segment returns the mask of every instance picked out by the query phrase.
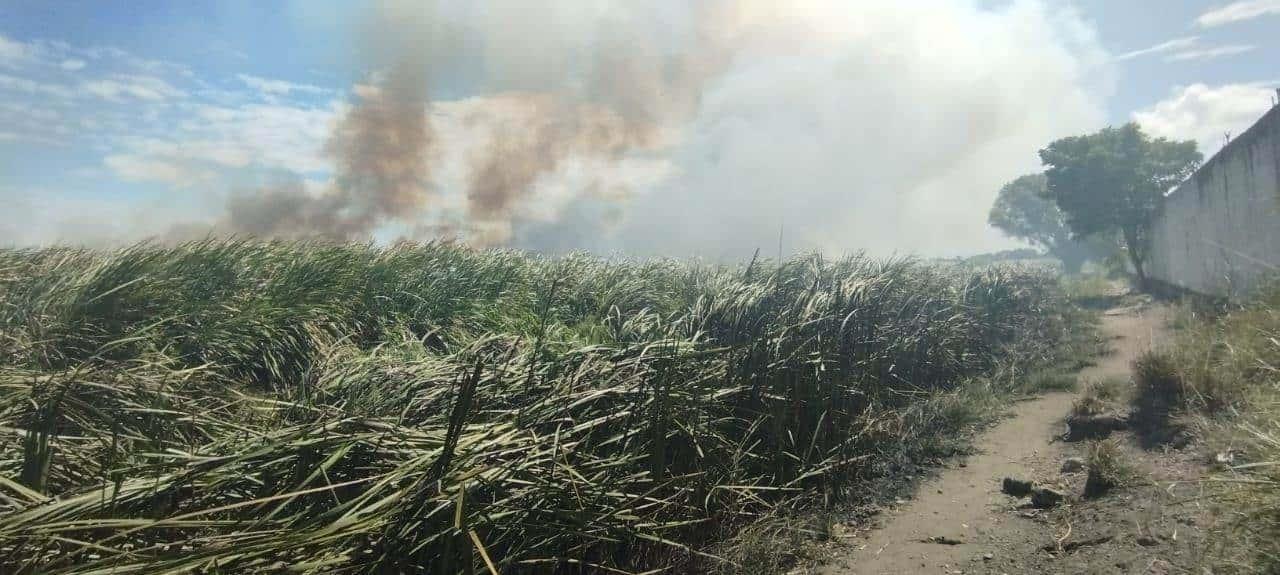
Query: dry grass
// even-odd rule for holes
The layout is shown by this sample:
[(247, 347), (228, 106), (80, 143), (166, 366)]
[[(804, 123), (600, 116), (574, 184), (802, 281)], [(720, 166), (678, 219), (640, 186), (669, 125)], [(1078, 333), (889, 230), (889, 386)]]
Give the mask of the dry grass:
[(1093, 379), (1083, 383), (1080, 395), (1073, 403), (1071, 414), (1077, 417), (1084, 417), (1102, 414), (1114, 410), (1118, 403), (1122, 403), (1129, 398), (1129, 381), (1116, 378), (1107, 378), (1105, 379)]
[(1218, 316), (1202, 317), (1187, 308), (1177, 323), (1180, 328), (1177, 343), (1166, 352), (1146, 356), (1135, 365), (1135, 379), (1139, 386), (1139, 408), (1172, 420), (1191, 421), (1212, 457), (1220, 454), (1230, 461), (1211, 479), (1220, 517), (1211, 550), (1216, 573), (1274, 573), (1280, 571), (1280, 290), (1274, 290), (1249, 305)]
[(1092, 441), (1087, 448), (1086, 455), (1086, 467), (1088, 475), (1084, 491), (1085, 497), (1097, 497), (1105, 494), (1113, 489), (1131, 484), (1136, 477), (1136, 472), (1126, 461), (1122, 449), (1117, 440), (1111, 439)]

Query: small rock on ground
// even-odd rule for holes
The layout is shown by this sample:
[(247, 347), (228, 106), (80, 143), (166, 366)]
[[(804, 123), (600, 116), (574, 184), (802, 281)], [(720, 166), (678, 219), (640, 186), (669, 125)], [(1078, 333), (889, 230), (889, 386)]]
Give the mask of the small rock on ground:
[(1063, 492), (1051, 488), (1044, 487), (1034, 490), (1031, 499), (1032, 505), (1038, 508), (1045, 509), (1054, 507), (1061, 503), (1066, 497)]

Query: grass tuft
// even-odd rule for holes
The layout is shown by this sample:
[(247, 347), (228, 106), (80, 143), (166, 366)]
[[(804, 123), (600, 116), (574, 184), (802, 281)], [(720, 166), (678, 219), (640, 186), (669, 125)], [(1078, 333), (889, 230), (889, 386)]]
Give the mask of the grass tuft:
[(1092, 498), (1104, 495), (1114, 489), (1131, 484), (1136, 476), (1135, 472), (1125, 460), (1121, 447), (1115, 439), (1106, 439), (1091, 442), (1087, 448), (1086, 457), (1086, 468), (1088, 473), (1084, 490), (1085, 497)]

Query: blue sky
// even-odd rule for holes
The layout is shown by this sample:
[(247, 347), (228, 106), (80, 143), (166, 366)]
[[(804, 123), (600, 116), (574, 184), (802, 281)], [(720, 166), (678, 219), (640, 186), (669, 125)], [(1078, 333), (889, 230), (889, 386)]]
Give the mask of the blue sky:
[[(295, 178), (321, 194), (333, 172), (332, 157), (323, 150), (334, 123), (353, 100), (357, 85), (375, 83), (388, 61), (384, 30), (404, 15), (403, 2), (231, 1), (216, 2), (48, 0), (0, 0), (0, 200), (12, 208), (0, 221), (0, 243), (26, 243), (159, 233), (166, 224), (219, 218), (227, 194)], [(1028, 75), (1038, 67), (1060, 67), (1062, 81), (1080, 88), (1079, 102), (1056, 101), (1058, 93), (1028, 94), (1042, 103), (1010, 105), (1000, 117), (1052, 115), (1060, 106), (1079, 110), (1049, 126), (1019, 134), (1014, 121), (994, 141), (1020, 137), (1017, 162), (986, 174), (956, 174), (947, 166), (978, 160), (947, 146), (920, 158), (938, 158), (937, 177), (912, 180), (895, 171), (841, 181), (843, 172), (783, 161), (776, 176), (805, 187), (801, 169), (828, 174), (811, 183), (816, 190), (875, 185), (896, 189), (937, 186), (936, 178), (975, 189), (964, 204), (988, 202), (996, 180), (1026, 167), (1039, 139), (1136, 119), (1157, 135), (1196, 139), (1212, 152), (1225, 131), (1240, 130), (1266, 109), (1280, 75), (1280, 0), (1210, 1), (1181, 0), (1139, 1), (1078, 0), (1067, 2), (925, 2), (961, 14), (949, 21), (972, 22), (972, 29), (943, 30), (956, 52), (982, 48), (986, 35), (1017, 35), (1004, 28), (1044, 25), (1056, 35), (1049, 48), (1028, 45)], [(586, 1), (569, 5), (561, 37), (512, 47), (520, 14), (504, 20), (502, 2), (440, 7), (430, 15), (458, 23), (450, 34), (428, 43), (433, 121), (465, 116), (469, 106), (494, 106), (492, 97), (518, 92), (568, 93), (577, 80), (570, 70), (591, 56), (576, 34), (601, 42), (600, 23), (620, 19), (645, 33), (632, 41), (673, 50), (668, 21), (682, 13), (678, 3), (655, 3), (653, 14), (617, 14)], [(738, 100), (732, 116), (747, 127), (735, 132), (706, 102), (723, 103), (739, 81), (769, 81), (768, 75), (822, 83), (840, 66), (868, 52), (857, 19), (900, 20), (888, 9), (853, 14), (831, 43), (788, 60), (813, 69), (813, 75), (790, 77), (790, 68), (736, 67), (702, 82), (703, 108), (672, 121), (679, 135), (663, 146), (630, 151), (625, 161), (608, 164), (645, 197), (661, 197), (677, 186), (686, 195), (744, 174), (711, 172), (704, 156), (736, 147), (754, 132), (791, 121)], [(583, 180), (572, 172), (595, 164), (567, 159), (538, 177), (540, 208), (512, 226), (534, 221), (566, 227), (583, 192), (563, 189)], [(904, 243), (907, 250), (931, 254), (1002, 247), (997, 236), (970, 226), (919, 244)], [(807, 241), (814, 246), (867, 244), (872, 251), (895, 249), (842, 229), (859, 227), (835, 217)], [(982, 70), (980, 61), (947, 62), (945, 45), (940, 53), (910, 56), (925, 76), (951, 69)], [(434, 154), (439, 189), (464, 186), (467, 160), (449, 167)], [(895, 90), (894, 70), (873, 68), (859, 79)], [(441, 124), (436, 129), (477, 146), (461, 127)], [(853, 213), (884, 202), (881, 197), (848, 203)], [(901, 85), (915, 91), (933, 86), (915, 75)], [(864, 143), (839, 136), (828, 141), (858, 150)], [(895, 214), (927, 200), (902, 198)], [(556, 52), (563, 57), (533, 59), (527, 52)], [(756, 225), (757, 215), (743, 214), (740, 225)], [(987, 113), (991, 104), (975, 104), (974, 114)], [(440, 208), (466, 211), (457, 200)], [(646, 207), (638, 201), (635, 219), (643, 219)], [(828, 105), (801, 100), (801, 108)], [(392, 19), (370, 19), (375, 11)], [(820, 114), (804, 121), (826, 122)]]
[(1206, 26), (1196, 23), (1201, 16), (1212, 16), (1231, 6), (1232, 2), (1183, 0), (1129, 1), (1086, 0), (1077, 3), (1086, 18), (1096, 26), (1104, 47), (1117, 56), (1147, 50), (1181, 39), (1195, 39), (1183, 48), (1170, 48), (1122, 60), (1117, 78), (1116, 92), (1108, 107), (1111, 120), (1117, 122), (1127, 120), (1131, 113), (1168, 97), (1175, 88), (1200, 83), (1215, 86), (1227, 84), (1280, 81), (1280, 72), (1276, 65), (1280, 58), (1280, 2), (1258, 2), (1254, 4), (1272, 9), (1245, 19), (1251, 12), (1238, 13), (1239, 20), (1229, 20), (1230, 12), (1209, 21), (1213, 25)]

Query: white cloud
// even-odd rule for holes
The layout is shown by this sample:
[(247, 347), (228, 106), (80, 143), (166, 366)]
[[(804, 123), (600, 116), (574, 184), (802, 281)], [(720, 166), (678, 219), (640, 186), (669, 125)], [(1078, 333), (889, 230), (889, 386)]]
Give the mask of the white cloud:
[(1197, 25), (1204, 28), (1213, 27), (1258, 18), (1263, 16), (1280, 14), (1280, 0), (1242, 0), (1215, 8), (1200, 15), (1196, 20)]
[(117, 101), (123, 101), (126, 97), (141, 100), (158, 101), (186, 96), (185, 92), (176, 88), (165, 80), (151, 76), (128, 75), (121, 74), (105, 79), (86, 82), (80, 86), (84, 91), (108, 100)]
[(1183, 51), (1167, 56), (1166, 61), (1174, 62), (1178, 61), (1207, 60), (1225, 56), (1235, 55), (1249, 52), (1255, 49), (1255, 46), (1249, 45), (1224, 45), (1215, 47)]
[(23, 43), (9, 39), (0, 34), (0, 66), (13, 66), (30, 57), (32, 50), (29, 46)]
[(249, 165), (298, 173), (324, 172), (330, 168), (323, 149), (339, 111), (336, 105), (316, 108), (291, 106), (282, 104), (254, 104), (235, 108), (206, 106), (199, 109), (196, 118), (182, 126), (186, 141), (200, 144), (200, 156), (223, 165), (233, 165), (224, 160), (240, 155), (249, 160)]
[[(209, 181), (218, 171), (251, 168), (302, 174), (325, 173), (331, 168), (323, 149), (338, 111), (337, 107), (313, 108), (256, 104), (238, 107), (224, 107), (201, 105), (184, 107), (185, 118), (173, 121), (164, 137), (125, 137), (116, 147), (124, 152), (107, 159), (107, 166), (124, 179), (174, 182)], [(204, 175), (201, 179), (192, 178), (191, 171), (197, 168)]]
[(267, 79), (244, 74), (239, 74), (238, 78), (249, 87), (266, 95), (279, 96), (286, 96), (293, 92), (317, 94), (325, 94), (331, 91), (313, 85), (301, 84), (280, 80)]
[(1199, 38), (1198, 36), (1185, 37), (1177, 38), (1145, 48), (1125, 53), (1115, 57), (1119, 61), (1124, 61), (1147, 55), (1171, 52), (1190, 48), (1198, 44)]
[(74, 97), (75, 91), (61, 84), (38, 81), (23, 77), (0, 74), (0, 90), (4, 90), (61, 99), (68, 99)]
[(207, 171), (193, 168), (176, 162), (141, 156), (125, 154), (113, 154), (104, 158), (104, 165), (123, 180), (137, 182), (159, 182), (184, 187), (207, 181), (213, 176)]
[(1175, 89), (1169, 97), (1145, 109), (1134, 112), (1133, 119), (1152, 135), (1178, 140), (1195, 140), (1207, 158), (1223, 146), (1225, 133), (1237, 135), (1246, 129), (1271, 107), (1275, 93), (1270, 84), (1253, 83), (1249, 84), (1230, 84), (1212, 87), (1200, 83)]
[(54, 108), (47, 107), (40, 101), (0, 101), (0, 126), (3, 126), (3, 134), (0, 138), (7, 141), (21, 141), (28, 143), (59, 146), (67, 143), (74, 131), (61, 112)]
[(69, 71), (77, 71), (82, 69), (86, 66), (86, 62), (80, 59), (70, 58), (69, 59), (65, 59), (60, 63), (60, 67), (64, 70)]

